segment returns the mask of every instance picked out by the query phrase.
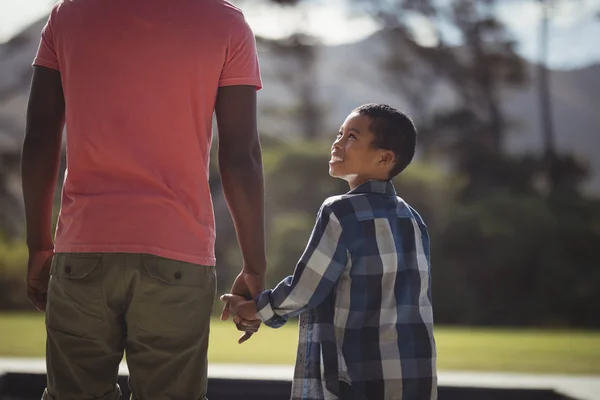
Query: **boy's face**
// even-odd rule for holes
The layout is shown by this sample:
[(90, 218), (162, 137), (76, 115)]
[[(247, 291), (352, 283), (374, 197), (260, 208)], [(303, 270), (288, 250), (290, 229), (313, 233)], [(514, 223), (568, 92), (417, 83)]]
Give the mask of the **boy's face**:
[(369, 180), (387, 180), (394, 161), (394, 156), (393, 152), (372, 147), (374, 136), (370, 129), (371, 122), (370, 117), (351, 112), (344, 122), (331, 148), (331, 158), (329, 162), (329, 175), (346, 180), (352, 189)]

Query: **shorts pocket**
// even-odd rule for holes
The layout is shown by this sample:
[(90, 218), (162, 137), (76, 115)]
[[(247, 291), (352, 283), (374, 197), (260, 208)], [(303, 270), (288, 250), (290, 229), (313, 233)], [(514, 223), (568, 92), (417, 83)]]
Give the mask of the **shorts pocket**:
[(142, 259), (143, 267), (141, 271), (140, 284), (137, 288), (128, 316), (128, 324), (132, 332), (149, 334), (164, 338), (181, 338), (191, 336), (199, 337), (210, 317), (215, 298), (216, 273), (214, 267), (183, 262), (150, 255), (143, 255)]
[(101, 255), (60, 253), (55, 255), (53, 260), (48, 291), (48, 299), (46, 311), (46, 325), (50, 328), (75, 335), (86, 335), (101, 328), (106, 323), (106, 310), (103, 297), (102, 282)]
[(210, 283), (214, 278), (214, 267), (210, 267), (149, 255), (144, 254), (143, 257), (143, 264), (147, 274), (146, 280), (156, 280), (169, 285), (184, 286), (203, 287)]

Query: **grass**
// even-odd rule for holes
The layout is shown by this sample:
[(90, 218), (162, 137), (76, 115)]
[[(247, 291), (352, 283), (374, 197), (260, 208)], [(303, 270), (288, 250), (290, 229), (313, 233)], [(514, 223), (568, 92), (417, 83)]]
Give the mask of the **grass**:
[[(501, 329), (480, 329), (436, 327), (436, 339), (438, 350), (438, 369), (445, 370), (503, 371), (510, 372), (600, 375), (600, 332), (592, 331)], [(264, 327), (246, 343), (242, 345), (237, 344), (238, 333), (231, 323), (219, 321), (215, 319), (211, 327), (211, 341), (209, 349), (209, 360), (215, 363), (294, 364), (297, 340), (297, 327), (295, 322), (276, 330)], [(0, 313), (0, 357), (43, 357), (45, 349), (45, 335), (43, 315), (27, 313)]]

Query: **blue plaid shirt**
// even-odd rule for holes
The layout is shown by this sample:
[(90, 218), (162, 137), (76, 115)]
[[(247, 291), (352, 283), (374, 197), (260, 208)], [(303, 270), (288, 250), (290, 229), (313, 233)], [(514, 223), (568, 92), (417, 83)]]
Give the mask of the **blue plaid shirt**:
[(433, 330), (429, 244), (427, 229), (418, 213), (398, 196), (391, 182), (369, 181), (343, 195), (327, 199), (319, 211), (316, 223), (308, 244), (293, 274), (278, 284), (275, 289), (265, 291), (256, 298), (259, 318), (271, 327), (280, 327), (291, 317), (299, 315), (299, 343), (291, 399), (300, 400), (342, 399), (347, 400), (431, 400), (437, 398), (436, 352)]

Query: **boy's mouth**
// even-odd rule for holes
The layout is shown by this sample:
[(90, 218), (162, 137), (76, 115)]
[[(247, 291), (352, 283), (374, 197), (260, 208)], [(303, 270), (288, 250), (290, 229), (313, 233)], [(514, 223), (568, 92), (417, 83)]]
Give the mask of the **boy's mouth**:
[(331, 158), (329, 162), (329, 164), (332, 164), (342, 162), (344, 161), (342, 157), (335, 155), (332, 154)]

